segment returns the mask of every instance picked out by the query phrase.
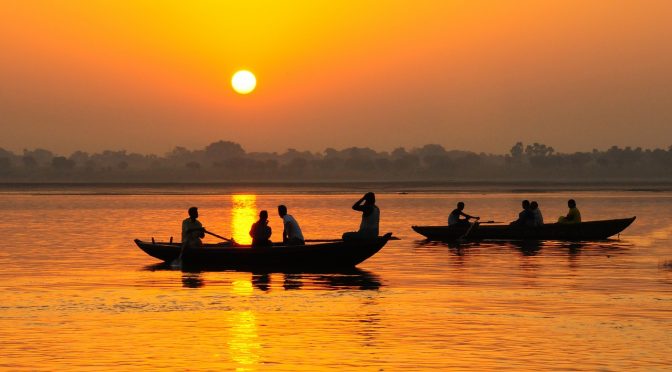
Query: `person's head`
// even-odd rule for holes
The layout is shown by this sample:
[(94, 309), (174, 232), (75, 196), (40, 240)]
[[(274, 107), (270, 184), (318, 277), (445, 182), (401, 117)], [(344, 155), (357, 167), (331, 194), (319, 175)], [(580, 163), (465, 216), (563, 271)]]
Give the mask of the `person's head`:
[(457, 205), (457, 209), (461, 211), (464, 209), (465, 205), (463, 202), (458, 202)]
[(188, 210), (189, 217), (194, 219), (198, 218), (198, 208), (196, 207), (190, 207)]
[(372, 192), (368, 192), (364, 195), (364, 199), (367, 204), (375, 204), (375, 194)]
[(522, 208), (525, 209), (529, 209), (530, 205), (530, 204), (529, 200), (523, 200), (522, 203)]
[(538, 207), (538, 203), (536, 201), (532, 201), (530, 204), (530, 209), (532, 210), (536, 210)]
[(569, 199), (568, 202), (568, 207), (570, 208), (574, 208), (576, 207), (576, 203), (574, 199)]
[(265, 210), (261, 210), (259, 214), (259, 220), (262, 221), (267, 221), (268, 219), (268, 212)]
[(279, 205), (278, 208), (278, 213), (280, 217), (285, 217), (283, 216), (287, 215), (287, 207), (284, 205)]

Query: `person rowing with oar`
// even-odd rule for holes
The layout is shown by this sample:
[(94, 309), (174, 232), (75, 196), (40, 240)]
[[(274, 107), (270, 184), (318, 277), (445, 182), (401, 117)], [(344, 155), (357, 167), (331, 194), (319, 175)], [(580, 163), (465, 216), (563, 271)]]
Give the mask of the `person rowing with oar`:
[(182, 225), (182, 242), (178, 258), (172, 262), (172, 266), (179, 267), (182, 263), (182, 258), (186, 248), (200, 247), (202, 243), (201, 239), (207, 234), (214, 236), (223, 240), (232, 245), (236, 244), (234, 240), (227, 238), (206, 230), (198, 219), (198, 207), (190, 207), (188, 210), (189, 217), (183, 220)]
[(231, 244), (235, 244), (235, 241), (231, 238), (226, 238), (205, 229), (198, 219), (198, 207), (191, 207), (188, 211), (189, 217), (182, 221), (182, 243), (190, 246), (191, 247), (199, 246), (202, 244), (201, 240), (204, 236), (205, 233), (223, 240)]
[(188, 213), (189, 217), (183, 220), (182, 225), (182, 242), (179, 255), (172, 263), (172, 266), (177, 267), (181, 266), (182, 262), (182, 257), (186, 248), (200, 247), (202, 244), (201, 240), (205, 235), (206, 230), (198, 220), (198, 208), (194, 206), (188, 209)]
[[(467, 214), (463, 212), (465, 205), (462, 201), (457, 203), (457, 208), (450, 213), (448, 217), (448, 225), (457, 227), (462, 226), (466, 226), (464, 227), (470, 226), (469, 220), (472, 219), (478, 220), (481, 218), (477, 216), (472, 216)], [(461, 216), (466, 218), (460, 218)]]
[(183, 220), (182, 225), (182, 240), (183, 246), (187, 245), (191, 247), (201, 245), (201, 240), (205, 235), (205, 229), (202, 225), (200, 221), (198, 221), (198, 207), (190, 207), (188, 210), (189, 217)]

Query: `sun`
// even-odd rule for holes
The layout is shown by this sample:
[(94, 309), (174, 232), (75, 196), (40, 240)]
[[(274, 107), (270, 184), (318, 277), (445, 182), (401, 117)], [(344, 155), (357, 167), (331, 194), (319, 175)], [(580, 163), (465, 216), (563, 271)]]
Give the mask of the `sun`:
[(240, 70), (233, 74), (231, 81), (232, 86), (235, 91), (240, 94), (246, 94), (251, 93), (255, 89), (256, 85), (256, 79), (255, 75), (251, 72), (247, 70)]

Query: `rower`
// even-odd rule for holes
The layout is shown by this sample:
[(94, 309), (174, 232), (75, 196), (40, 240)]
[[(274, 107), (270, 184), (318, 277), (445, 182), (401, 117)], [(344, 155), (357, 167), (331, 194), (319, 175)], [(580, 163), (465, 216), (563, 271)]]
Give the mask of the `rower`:
[(198, 207), (190, 207), (188, 210), (189, 217), (183, 220), (182, 225), (182, 243), (191, 246), (197, 246), (201, 245), (201, 240), (204, 236), (205, 230), (202, 225), (200, 221), (198, 221)]
[[(481, 218), (477, 216), (472, 216), (467, 214), (463, 212), (465, 205), (462, 201), (457, 203), (457, 208), (452, 211), (449, 215), (448, 220), (448, 225), (457, 227), (460, 226), (469, 226), (469, 220), (472, 219), (478, 220)], [(465, 218), (461, 220), (460, 216), (464, 216)]]

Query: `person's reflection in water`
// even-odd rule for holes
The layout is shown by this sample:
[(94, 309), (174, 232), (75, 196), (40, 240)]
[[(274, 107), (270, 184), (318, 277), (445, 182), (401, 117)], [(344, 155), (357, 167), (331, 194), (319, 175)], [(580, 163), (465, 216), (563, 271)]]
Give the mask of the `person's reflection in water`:
[(291, 290), (300, 289), (303, 285), (302, 279), (302, 275), (297, 273), (285, 273), (284, 275), (283, 288), (286, 290)]
[(543, 245), (542, 241), (534, 240), (525, 240), (521, 241), (512, 242), (512, 245), (517, 249), (525, 256), (535, 256), (540, 252)]
[(575, 242), (564, 245), (568, 250), (568, 265), (570, 269), (578, 269), (580, 266), (580, 258), (584, 244), (582, 243)]
[(265, 292), (269, 291), (270, 289), (271, 278), (269, 273), (253, 273), (252, 276), (252, 284), (257, 288)]
[(183, 287), (188, 288), (202, 288), (205, 284), (203, 280), (202, 276), (200, 272), (182, 272), (182, 281)]

